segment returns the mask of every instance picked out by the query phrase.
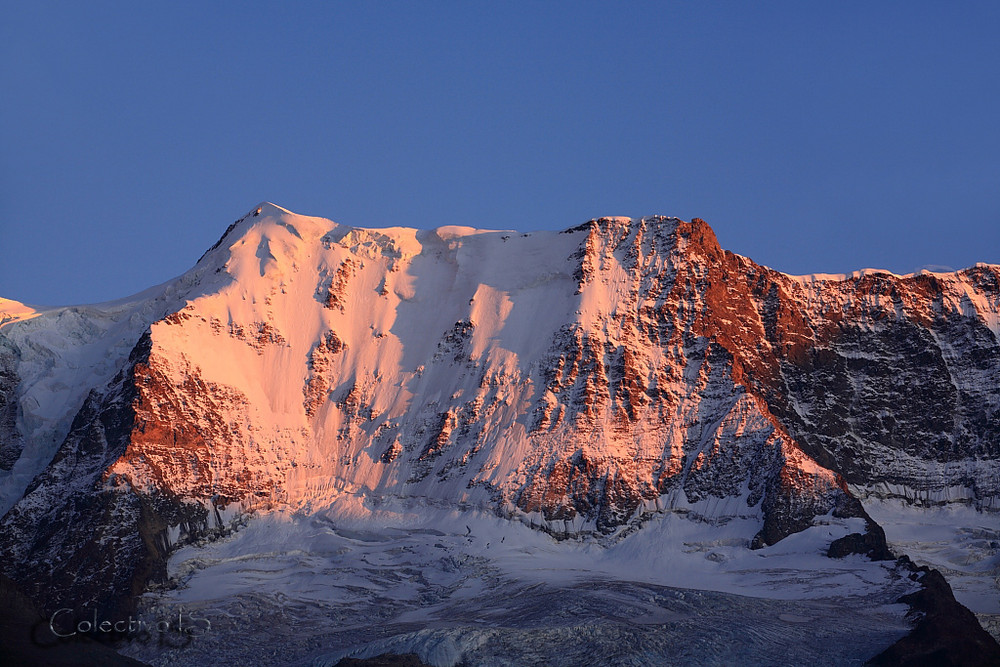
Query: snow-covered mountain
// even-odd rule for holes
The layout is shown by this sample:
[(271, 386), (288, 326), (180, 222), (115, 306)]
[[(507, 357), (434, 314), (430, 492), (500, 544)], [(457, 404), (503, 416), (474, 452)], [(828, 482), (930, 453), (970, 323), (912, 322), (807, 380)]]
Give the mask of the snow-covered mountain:
[[(847, 276), (788, 276), (721, 249), (707, 223), (669, 218), (603, 218), (560, 232), (483, 231), (466, 227), (358, 229), (264, 204), (234, 223), (188, 274), (129, 299), (92, 306), (42, 309), (0, 301), (0, 569), (46, 610), (92, 608), (110, 616), (169, 601), (232, 618), (231, 599), (250, 595), (259, 611), (282, 595), (315, 606), (314, 588), (326, 590), (322, 613), (300, 613), (281, 642), (300, 661), (332, 659), (350, 652), (417, 652), (435, 664), (483, 660), (498, 632), (462, 629), (436, 636), (442, 618), (487, 614), (499, 583), (525, 592), (544, 583), (567, 601), (585, 595), (554, 571), (566, 568), (622, 583), (597, 599), (647, 607), (651, 625), (666, 623), (630, 586), (677, 586), (771, 600), (865, 599), (887, 629), (839, 656), (846, 661), (874, 656), (907, 632), (907, 624), (891, 603), (917, 585), (889, 548), (943, 569), (958, 593), (987, 624), (996, 621), (1000, 547), (1000, 267), (982, 264), (953, 274), (866, 271)], [(363, 587), (380, 591), (336, 609), (400, 624), (397, 631), (300, 645), (295, 634)], [(385, 579), (401, 569), (419, 581), (397, 595), (421, 600), (400, 608)], [(237, 564), (248, 560), (284, 575), (265, 584)], [(542, 621), (526, 630), (525, 646), (553, 628)], [(137, 657), (155, 662), (162, 654), (133, 648)], [(593, 641), (593, 647), (621, 646), (618, 638)], [(175, 590), (138, 595), (165, 582)], [(434, 624), (425, 610), (444, 604)]]

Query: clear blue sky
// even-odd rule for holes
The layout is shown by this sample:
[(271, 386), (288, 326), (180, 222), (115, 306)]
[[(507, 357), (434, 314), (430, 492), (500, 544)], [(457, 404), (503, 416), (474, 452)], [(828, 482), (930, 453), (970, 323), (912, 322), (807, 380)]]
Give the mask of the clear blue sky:
[(557, 229), (603, 215), (703, 217), (714, 227), (724, 247), (790, 273), (849, 271), (871, 265), (905, 273), (928, 263), (962, 268), (977, 261), (1000, 263), (1000, 2), (589, 3), (585, 2), (258, 3), (4, 2), (0, 36), (0, 295), (38, 304), (91, 302), (121, 297), (171, 278), (189, 268), (234, 220), (261, 200), (357, 226), (465, 224), (484, 228)]

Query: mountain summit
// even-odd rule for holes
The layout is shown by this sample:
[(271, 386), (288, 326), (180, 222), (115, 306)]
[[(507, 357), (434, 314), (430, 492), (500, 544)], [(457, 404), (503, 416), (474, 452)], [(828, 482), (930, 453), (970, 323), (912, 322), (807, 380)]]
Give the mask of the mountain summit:
[[(430, 514), (468, 525), (522, 525), (555, 550), (622, 549), (647, 542), (665, 525), (692, 525), (719, 536), (714, 563), (768, 553), (785, 541), (814, 555), (896, 563), (878, 515), (888, 512), (908, 526), (930, 511), (957, 508), (997, 535), (1000, 500), (1000, 266), (980, 265), (950, 274), (864, 271), (848, 276), (789, 276), (722, 249), (706, 222), (664, 217), (596, 219), (561, 232), (482, 231), (466, 227), (362, 229), (295, 214), (266, 202), (235, 222), (192, 270), (172, 282), (120, 302), (25, 313), (17, 302), (0, 301), (0, 363), (0, 481), (3, 509), (0, 569), (46, 609), (91, 607), (105, 614), (132, 613), (148, 586), (178, 580), (169, 559), (207, 538), (243, 539), (275, 517), (323, 517), (337, 526), (359, 521), (369, 528), (393, 512), (423, 526)], [(956, 574), (974, 600), (991, 586), (969, 568)]]

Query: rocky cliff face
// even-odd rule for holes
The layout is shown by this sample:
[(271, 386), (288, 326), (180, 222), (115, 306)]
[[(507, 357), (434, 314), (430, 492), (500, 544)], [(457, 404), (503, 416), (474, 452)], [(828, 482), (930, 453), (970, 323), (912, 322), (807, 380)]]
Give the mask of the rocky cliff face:
[(21, 454), (23, 447), (22, 438), (16, 427), (17, 415), (17, 392), (19, 380), (17, 373), (17, 353), (16, 348), (0, 339), (0, 470), (10, 471)]
[(148, 336), (140, 340), (122, 371), (113, 380), (105, 393), (91, 392), (73, 422), (65, 441), (45, 471), (32, 481), (21, 500), (4, 516), (2, 548), (5, 572), (50, 613), (59, 608), (96, 608), (99, 614), (128, 614), (135, 599), (149, 584), (165, 580), (164, 562), (171, 546), (168, 539), (172, 527), (176, 536), (189, 540), (218, 531), (222, 522), (211, 523), (205, 504), (176, 497), (167, 486), (138, 488), (130, 481), (107, 471), (124, 456), (134, 435), (141, 430), (135, 407), (142, 404), (137, 387), (143, 383), (141, 360), (149, 354), (150, 344)]
[(996, 475), (1000, 422), (1000, 393), (996, 380), (1000, 366), (996, 319), (998, 307), (998, 268), (982, 265), (948, 276), (926, 274), (902, 278), (883, 274), (865, 275), (835, 284), (823, 283), (791, 286), (792, 301), (799, 310), (811, 302), (820, 317), (813, 317), (810, 348), (781, 359), (785, 399), (773, 401), (796, 433), (831, 457), (837, 467), (861, 493), (903, 497), (921, 504), (967, 503), (979, 508), (997, 508), (1000, 480)]
[(871, 270), (851, 276), (789, 277), (719, 249), (709, 228), (696, 222), (686, 250), (698, 267), (689, 276), (670, 306), (675, 313), (693, 309), (700, 314), (687, 322), (689, 329), (723, 346), (734, 357), (734, 373), (740, 383), (765, 401), (769, 409), (816, 461), (841, 473), (863, 495), (897, 496), (925, 504), (961, 502), (980, 508), (995, 507), (1000, 488), (995, 468), (1000, 417), (1000, 388), (995, 380), (1000, 369), (997, 314), (1000, 303), (1000, 269), (985, 264), (952, 274), (921, 274), (903, 277)]
[[(997, 509), (1000, 418), (999, 268), (982, 265), (958, 273), (899, 276), (871, 271), (848, 277), (790, 277), (723, 250), (702, 220), (602, 218), (561, 233), (520, 234), (447, 227), (432, 231), (351, 229), (266, 206), (236, 222), (188, 275), (129, 305), (97, 306), (60, 330), (61, 310), (5, 325), (0, 340), (0, 469), (23, 472), (6, 480), (13, 507), (0, 522), (3, 573), (28, 585), (48, 605), (89, 602), (114, 606), (164, 576), (163, 559), (177, 544), (223, 530), (233, 514), (280, 507), (309, 512), (351, 494), (374, 506), (386, 498), (421, 498), (458, 509), (474, 507), (531, 524), (561, 538), (601, 539), (628, 534), (657, 512), (681, 510), (710, 524), (750, 518), (758, 526), (747, 546), (771, 545), (827, 516), (868, 518), (857, 497), (876, 493), (923, 503), (961, 502), (983, 510)], [(29, 325), (90, 344), (99, 331), (136, 336), (126, 357), (122, 345), (102, 349), (106, 380), (96, 383), (71, 423), (56, 409), (39, 418), (30, 401), (44, 383), (62, 382), (58, 364), (27, 373), (32, 352), (21, 329)], [(880, 531), (872, 521), (855, 551), (886, 554)], [(33, 434), (41, 421), (61, 442), (53, 458)]]

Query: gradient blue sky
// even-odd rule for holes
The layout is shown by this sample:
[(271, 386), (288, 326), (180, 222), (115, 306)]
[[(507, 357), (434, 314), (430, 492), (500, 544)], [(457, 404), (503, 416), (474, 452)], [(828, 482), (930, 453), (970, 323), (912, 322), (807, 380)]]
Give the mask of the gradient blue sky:
[(357, 226), (464, 224), (484, 228), (561, 229), (601, 215), (703, 217), (714, 227), (723, 246), (789, 273), (842, 272), (872, 266), (906, 273), (929, 263), (961, 268), (977, 261), (1000, 262), (1000, 2), (396, 3), (87, 3), (4, 2), (0, 44), (0, 295), (38, 304), (95, 302), (128, 295), (182, 273), (239, 217), (261, 200)]

